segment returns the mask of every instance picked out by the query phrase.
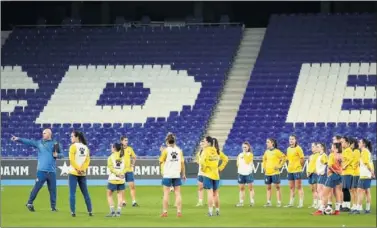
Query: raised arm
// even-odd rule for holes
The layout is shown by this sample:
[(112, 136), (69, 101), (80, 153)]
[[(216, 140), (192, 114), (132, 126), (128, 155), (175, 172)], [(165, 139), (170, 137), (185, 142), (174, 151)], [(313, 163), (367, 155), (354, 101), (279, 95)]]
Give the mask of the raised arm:
[(33, 140), (24, 138), (20, 138), (13, 135), (12, 134), (11, 140), (15, 142), (19, 142), (24, 144), (27, 145), (35, 147), (38, 147), (38, 142), (37, 140)]

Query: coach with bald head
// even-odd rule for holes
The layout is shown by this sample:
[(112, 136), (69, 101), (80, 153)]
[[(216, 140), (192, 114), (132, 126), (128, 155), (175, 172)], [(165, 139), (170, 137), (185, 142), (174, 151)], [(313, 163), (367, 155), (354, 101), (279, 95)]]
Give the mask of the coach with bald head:
[(62, 152), (61, 145), (52, 139), (52, 131), (49, 129), (44, 129), (42, 135), (42, 140), (33, 140), (12, 136), (11, 140), (17, 142), (23, 143), (23, 144), (31, 146), (38, 149), (38, 154), (37, 175), (36, 182), (33, 188), (28, 201), (26, 205), (30, 212), (34, 212), (35, 210), (33, 204), (33, 202), (37, 196), (38, 193), (43, 186), (46, 181), (47, 183), (48, 190), (50, 194), (50, 200), (51, 210), (57, 212), (56, 205), (56, 158), (62, 158)]

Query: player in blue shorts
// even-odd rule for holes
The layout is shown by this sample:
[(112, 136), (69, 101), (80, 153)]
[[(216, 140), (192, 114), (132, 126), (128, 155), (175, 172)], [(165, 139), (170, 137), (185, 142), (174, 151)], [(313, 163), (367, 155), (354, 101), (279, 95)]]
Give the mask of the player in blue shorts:
[[(325, 184), (325, 188), (323, 192), (323, 199), (325, 199), (329, 197), (330, 192), (334, 189), (335, 189), (336, 203), (335, 211), (332, 215), (339, 215), (340, 213), (340, 206), (342, 198), (341, 199), (342, 184), (342, 180), (341, 176), (342, 170), (342, 148), (341, 143), (333, 143), (332, 146), (331, 151), (332, 151), (330, 155), (329, 154), (328, 167), (328, 177)], [(318, 210), (312, 214), (314, 215), (323, 215), (326, 205), (324, 201)]]
[(288, 179), (290, 190), (290, 199), (289, 204), (283, 207), (293, 207), (295, 199), (295, 189), (297, 189), (299, 196), (299, 203), (297, 208), (302, 208), (304, 200), (304, 192), (302, 186), (302, 174), (304, 162), (304, 153), (301, 147), (298, 145), (297, 138), (294, 134), (289, 137), (289, 146), (287, 149), (288, 175)]
[[(115, 143), (112, 147), (112, 154), (108, 158), (107, 164), (110, 172), (108, 179), (107, 192), (107, 198), (108, 204), (110, 208), (110, 213), (105, 217), (120, 217), (122, 208), (122, 204), (123, 196), (125, 188), (125, 179), (124, 174), (126, 169), (124, 151), (122, 145), (119, 143)], [(115, 211), (113, 197), (113, 192), (117, 192), (118, 201), (118, 206), (117, 211)]]
[(280, 178), (280, 171), (285, 162), (286, 157), (277, 147), (277, 141), (271, 137), (266, 140), (266, 145), (267, 149), (263, 156), (263, 161), (262, 166), (265, 173), (265, 183), (267, 186), (267, 203), (263, 206), (268, 207), (272, 207), (271, 201), (271, 197), (272, 193), (271, 184), (275, 184), (276, 191), (277, 195), (277, 207), (281, 207), (281, 201)]
[(343, 171), (342, 172), (342, 182), (343, 186), (342, 190), (343, 194), (343, 201), (341, 211), (347, 212), (351, 211), (351, 196), (350, 191), (352, 184), (352, 177), (354, 172), (353, 163), (353, 152), (351, 148), (350, 147), (350, 139), (344, 136), (341, 138), (342, 150), (342, 160), (343, 158), (342, 167)]
[(329, 198), (323, 198), (323, 193), (327, 179), (327, 169), (328, 157), (326, 153), (326, 148), (324, 143), (317, 143), (316, 145), (319, 156), (317, 157), (316, 164), (316, 171), (318, 179), (317, 184), (317, 188), (318, 202), (315, 208), (318, 209), (322, 204), (327, 202)]
[(253, 161), (254, 156), (252, 150), (251, 151), (251, 146), (248, 142), (244, 142), (242, 145), (243, 152), (240, 153), (237, 158), (238, 177), (239, 189), (240, 189), (239, 196), (239, 203), (235, 205), (238, 207), (242, 207), (244, 205), (245, 191), (245, 185), (247, 185), (249, 190), (250, 198), (250, 206), (254, 206), (254, 197), (253, 180), (254, 182), (253, 174), (253, 170), (254, 166)]
[(184, 180), (186, 179), (185, 172), (185, 166), (183, 154), (182, 150), (176, 145), (176, 137), (171, 133), (169, 133), (166, 138), (166, 143), (167, 147), (162, 149), (161, 155), (159, 159), (160, 164), (163, 165), (163, 177), (162, 182), (164, 194), (163, 199), (163, 211), (161, 217), (168, 217), (168, 208), (170, 188), (172, 185), (174, 188), (175, 198), (175, 202), (177, 210), (177, 217), (182, 217), (182, 202), (180, 186), (182, 185), (182, 179)]
[[(122, 136), (120, 139), (124, 152), (126, 169), (125, 170), (125, 180), (127, 183), (129, 187), (132, 200), (132, 207), (137, 207), (139, 206), (137, 202), (136, 201), (136, 193), (134, 177), (134, 169), (136, 161), (136, 155), (132, 147), (128, 145), (128, 139), (126, 136)], [(125, 194), (123, 191), (123, 201), (122, 205), (126, 207), (126, 201)]]
[(365, 139), (361, 139), (360, 141), (359, 139), (359, 147), (361, 151), (360, 168), (360, 178), (358, 184), (358, 202), (357, 209), (352, 212), (352, 213), (356, 214), (360, 214), (360, 213), (362, 209), (362, 204), (364, 197), (365, 194), (366, 198), (366, 204), (365, 213), (367, 214), (371, 213), (371, 192), (370, 190), (372, 178), (375, 178), (375, 172), (371, 153), (372, 149), (371, 142)]
[[(216, 210), (217, 217), (220, 213), (219, 189), (220, 176), (219, 172), (220, 172), (224, 169), (228, 162), (228, 157), (224, 153), (220, 151), (217, 139), (207, 136), (203, 141), (203, 150), (202, 154), (200, 158), (200, 163), (203, 174), (203, 187), (207, 190), (208, 210), (208, 216), (213, 216), (213, 207), (215, 204)], [(221, 165), (219, 164), (221, 160)]]
[(353, 159), (352, 163), (353, 163), (354, 172), (352, 177), (351, 194), (351, 199), (352, 203), (351, 212), (357, 209), (357, 197), (358, 199), (357, 193), (357, 189), (360, 176), (360, 159), (361, 153), (359, 149), (358, 141), (354, 138), (351, 138), (350, 140), (351, 144), (350, 146), (353, 151)]
[(319, 155), (318, 149), (317, 147), (317, 143), (312, 143), (312, 153), (309, 157), (308, 161), (307, 172), (308, 182), (311, 188), (313, 200), (312, 206), (308, 207), (311, 208), (317, 208), (318, 198), (317, 186), (318, 178), (316, 171), (316, 165), (317, 159)]

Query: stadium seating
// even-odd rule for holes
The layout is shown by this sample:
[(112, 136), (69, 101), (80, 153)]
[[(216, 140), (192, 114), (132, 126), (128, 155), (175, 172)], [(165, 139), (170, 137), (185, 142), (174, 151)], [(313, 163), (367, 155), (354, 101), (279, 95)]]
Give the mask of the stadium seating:
[(176, 133), (179, 144), (187, 155), (191, 155), (204, 131), (239, 44), (242, 34), (242, 26), (203, 27), (191, 26), (179, 28), (175, 27), (107, 28), (65, 27), (59, 28), (15, 28), (2, 49), (1, 88), (1, 97), (2, 157), (37, 156), (34, 149), (10, 142), (11, 133), (21, 137), (40, 139), (42, 128), (51, 127), (54, 135), (61, 143), (66, 154), (70, 141), (69, 135), (73, 129), (82, 130), (86, 135), (93, 156), (105, 156), (109, 154), (109, 145), (119, 140), (120, 135), (127, 135), (138, 156), (154, 156), (159, 154), (159, 149), (168, 131)]
[(288, 145), (288, 136), (293, 133), (297, 135), (298, 139), (306, 154), (310, 153), (310, 144), (317, 141), (326, 142), (328, 146), (332, 136), (336, 134), (358, 137), (365, 137), (371, 140), (376, 149), (376, 80), (377, 26), (376, 15), (370, 14), (332, 15), (275, 15), (271, 17), (263, 43), (262, 47), (233, 127), (224, 147), (224, 151), (231, 155), (235, 155), (241, 151), (241, 143), (246, 139), (252, 144), (256, 155), (261, 155), (265, 149), (265, 141), (269, 136), (277, 139), (279, 148), (285, 150)]

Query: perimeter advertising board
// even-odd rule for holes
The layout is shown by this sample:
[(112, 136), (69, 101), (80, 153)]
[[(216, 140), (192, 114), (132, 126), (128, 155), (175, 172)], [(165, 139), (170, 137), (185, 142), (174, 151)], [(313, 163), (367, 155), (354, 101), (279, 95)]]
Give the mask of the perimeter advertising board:
[[(35, 179), (36, 175), (37, 160), (1, 160), (1, 179), (6, 180), (16, 180)], [(135, 178), (140, 179), (160, 179), (161, 176), (159, 164), (157, 160), (138, 160), (134, 170)], [(88, 179), (107, 179), (109, 172), (107, 168), (107, 160), (92, 160), (88, 169), (87, 174)], [(226, 168), (221, 174), (221, 178), (224, 180), (237, 180), (237, 169), (235, 160), (230, 160)], [(57, 179), (67, 179), (69, 163), (67, 160), (57, 160)], [(198, 170), (198, 166), (196, 163), (186, 162), (186, 170), (187, 178), (196, 178)], [(254, 160), (254, 178), (257, 180), (263, 180), (264, 176), (262, 167), (261, 160)], [(281, 179), (286, 179), (287, 175), (287, 168), (285, 165), (281, 170)], [(304, 166), (304, 173), (306, 172), (307, 160)], [(374, 166), (376, 167), (376, 160), (374, 160)]]

